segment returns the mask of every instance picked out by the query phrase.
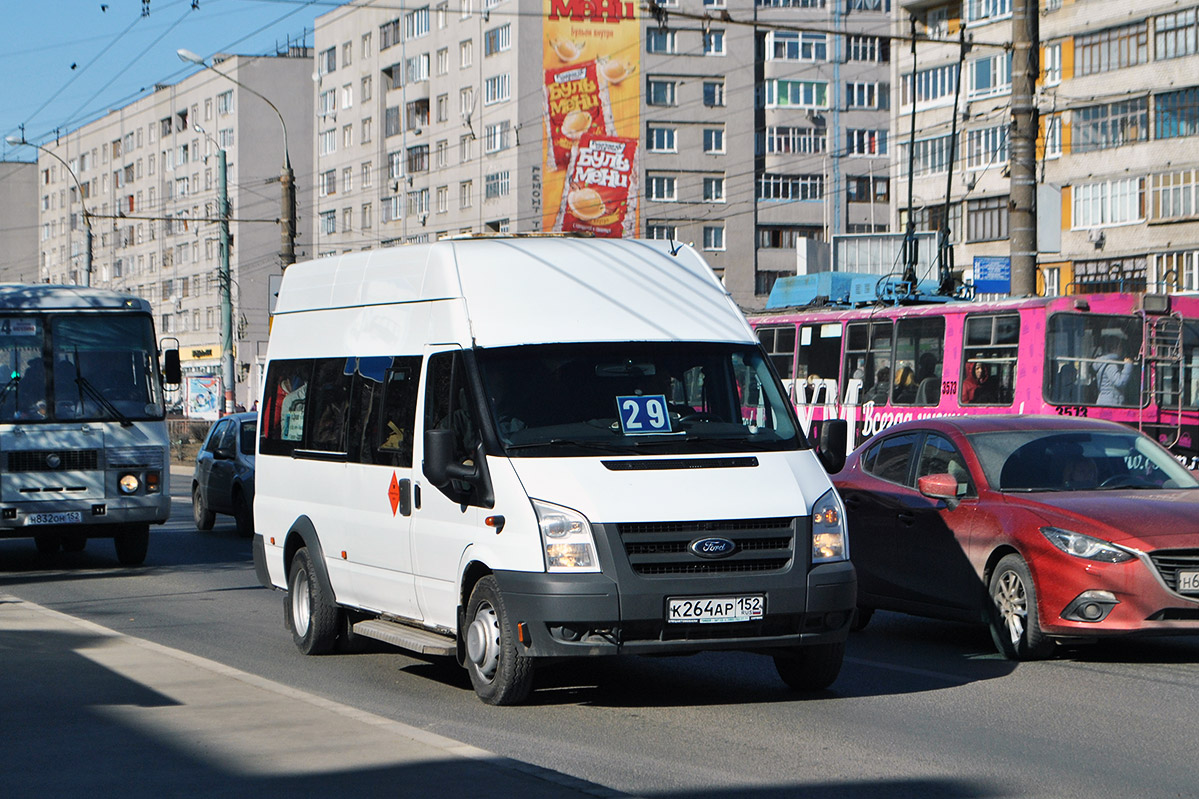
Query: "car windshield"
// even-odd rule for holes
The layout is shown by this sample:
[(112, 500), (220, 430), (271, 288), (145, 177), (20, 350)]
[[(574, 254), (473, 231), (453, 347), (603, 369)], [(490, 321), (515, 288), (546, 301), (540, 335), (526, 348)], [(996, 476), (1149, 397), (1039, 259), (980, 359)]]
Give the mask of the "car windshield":
[(1143, 488), (1198, 488), (1199, 482), (1165, 450), (1150, 439), (1134, 430), (1093, 432), (1073, 430), (1047, 431), (979, 432), (968, 436), (990, 485), (1005, 492), (1068, 491)]
[(502, 444), (509, 455), (543, 457), (611, 452), (656, 454), (783, 450), (806, 448), (780, 386), (758, 346), (750, 344), (619, 342), (611, 343), (524, 346), (476, 351), (488, 403)]

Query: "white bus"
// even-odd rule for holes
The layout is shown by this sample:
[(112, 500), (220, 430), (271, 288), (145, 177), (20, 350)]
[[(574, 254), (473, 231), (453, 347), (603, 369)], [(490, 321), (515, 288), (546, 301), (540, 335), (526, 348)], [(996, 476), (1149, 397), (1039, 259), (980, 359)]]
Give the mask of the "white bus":
[[(286, 616), (299, 650), (318, 655), (361, 634), (426, 654), (456, 657), (485, 703), (512, 704), (528, 696), (536, 664), (554, 658), (735, 649), (770, 653), (783, 680), (801, 690), (824, 688), (837, 677), (857, 593), (840, 502), (824, 467), (803, 436), (778, 379), (744, 318), (707, 264), (691, 248), (662, 241), (498, 237), (453, 240), (337, 256), (289, 267), (282, 282), (269, 345), (256, 473), (254, 560), (262, 584), (287, 590)], [(830, 467), (843, 453), (823, 452)]]
[(72, 286), (0, 284), (0, 538), (33, 538), (41, 555), (83, 550), (89, 538), (113, 538), (119, 563), (138, 566), (146, 559), (150, 524), (162, 524), (169, 518), (169, 454), (158, 353), (149, 302), (111, 291)]

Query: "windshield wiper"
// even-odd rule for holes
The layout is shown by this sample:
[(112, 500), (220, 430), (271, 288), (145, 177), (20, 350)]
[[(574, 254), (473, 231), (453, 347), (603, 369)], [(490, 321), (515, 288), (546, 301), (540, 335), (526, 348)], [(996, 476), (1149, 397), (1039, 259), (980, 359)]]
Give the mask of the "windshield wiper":
[(116, 419), (118, 420), (123, 427), (130, 427), (134, 423), (118, 409), (94, 387), (89, 380), (77, 372), (75, 382), (82, 389), (98, 404)]
[(2, 406), (10, 391), (19, 386), (21, 379), (21, 375), (15, 371), (10, 379), (0, 391), (0, 406)]
[(548, 446), (575, 446), (581, 448), (609, 452), (634, 453), (638, 451), (636, 444), (619, 444), (594, 440), (566, 438), (551, 438), (544, 441), (505, 445), (505, 450), (510, 452)]

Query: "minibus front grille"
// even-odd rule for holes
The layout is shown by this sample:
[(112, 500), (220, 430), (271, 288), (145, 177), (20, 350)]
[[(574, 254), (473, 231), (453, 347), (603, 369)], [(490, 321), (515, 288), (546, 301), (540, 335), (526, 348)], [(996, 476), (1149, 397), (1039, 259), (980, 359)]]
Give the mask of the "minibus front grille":
[(1186, 571), (1199, 570), (1199, 549), (1177, 549), (1175, 550), (1160, 550), (1150, 553), (1150, 557), (1161, 578), (1170, 589), (1177, 592), (1179, 583), (1179, 571)]
[[(754, 572), (775, 572), (787, 570), (793, 560), (795, 551), (795, 518), (770, 518), (677, 522), (620, 523), (615, 526), (633, 572), (643, 576), (684, 575), (715, 575)], [(690, 549), (691, 542), (708, 538), (719, 538), (731, 541), (735, 545), (730, 555), (716, 558), (700, 556)]]
[(97, 470), (99, 459), (97, 450), (20, 450), (8, 452), (7, 465), (9, 472), (80, 471)]

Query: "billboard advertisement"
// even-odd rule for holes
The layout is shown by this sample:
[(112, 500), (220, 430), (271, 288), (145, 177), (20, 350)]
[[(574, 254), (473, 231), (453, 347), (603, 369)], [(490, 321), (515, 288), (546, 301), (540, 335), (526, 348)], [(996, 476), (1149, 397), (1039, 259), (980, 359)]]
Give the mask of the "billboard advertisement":
[(637, 5), (631, 2), (580, 0), (544, 0), (543, 53), (543, 155), (545, 168), (543, 184), (542, 231), (585, 232), (604, 237), (631, 237), (639, 234), (640, 76), (641, 41)]
[(215, 420), (220, 417), (223, 398), (219, 376), (207, 375), (201, 376), (187, 376), (186, 381), (185, 415), (190, 418)]

